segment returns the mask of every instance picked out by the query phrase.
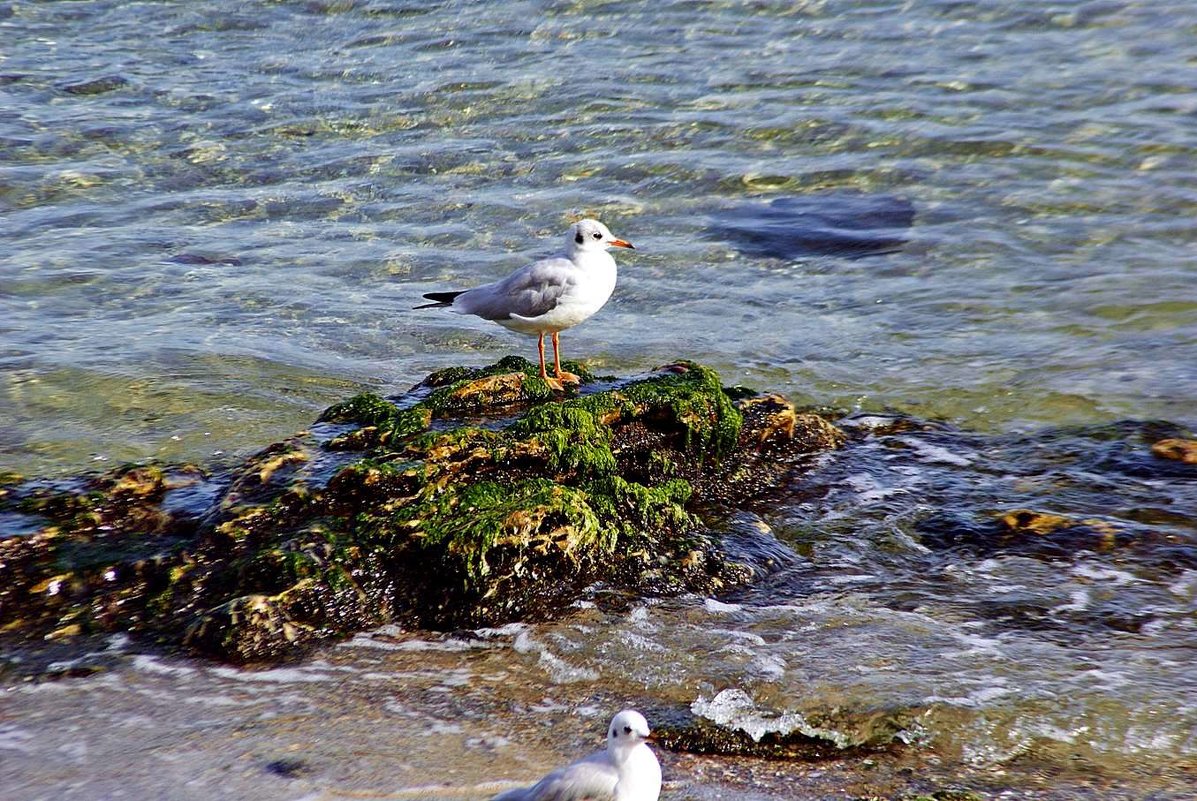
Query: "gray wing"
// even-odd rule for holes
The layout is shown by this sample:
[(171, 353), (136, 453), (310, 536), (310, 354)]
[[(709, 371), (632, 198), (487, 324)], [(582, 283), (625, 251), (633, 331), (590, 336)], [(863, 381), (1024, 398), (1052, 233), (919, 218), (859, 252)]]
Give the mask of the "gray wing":
[(518, 270), (503, 280), (465, 291), (454, 300), (454, 309), (490, 320), (509, 319), (513, 316), (532, 318), (538, 317), (554, 309), (565, 292), (575, 282), (577, 268), (566, 258), (552, 258), (536, 262)]
[(618, 774), (605, 752), (599, 752), (578, 762), (550, 773), (531, 787), (511, 790), (494, 797), (491, 801), (614, 801)]

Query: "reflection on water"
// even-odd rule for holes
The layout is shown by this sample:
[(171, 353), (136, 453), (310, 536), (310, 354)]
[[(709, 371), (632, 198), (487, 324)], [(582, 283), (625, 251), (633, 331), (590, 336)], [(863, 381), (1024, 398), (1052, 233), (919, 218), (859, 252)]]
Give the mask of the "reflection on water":
[[(1197, 687), (1190, 669), (1197, 607), (1193, 475), (1143, 458), (1151, 433), (1122, 419), (1197, 421), (1197, 339), (1192, 40), (1197, 10), (1177, 0), (1082, 3), (516, 3), (435, 7), (395, 2), (134, 4), (97, 2), (0, 4), (0, 469), (49, 476), (141, 458), (206, 461), (248, 451), (308, 425), (321, 408), (361, 387), (400, 390), (434, 368), (528, 350), (529, 341), (468, 319), (411, 312), (420, 295), (439, 286), (482, 283), (545, 251), (574, 214), (597, 215), (636, 242), (611, 305), (571, 334), (570, 349), (602, 372), (635, 373), (683, 355), (715, 366), (726, 378), (814, 403), (875, 412), (893, 408), (958, 425), (874, 436), (849, 459), (831, 459), (775, 507), (755, 510), (797, 554), (776, 574), (738, 597), (641, 603), (629, 610), (579, 609), (562, 622), (468, 638), (366, 637), (313, 663), (250, 675), (116, 648), (107, 673), (9, 690), (0, 747), (20, 789), (77, 784), (77, 797), (102, 797), (133, 786), (159, 797), (192, 797), (190, 786), (262, 798), (493, 780), (498, 758), (521, 780), (591, 745), (571, 713), (601, 720), (626, 701), (701, 708), (732, 688), (756, 705), (745, 716), (795, 715), (846, 738), (859, 737), (833, 710), (885, 709), (908, 725), (918, 771), (1075, 796), (1086, 775), (1109, 797), (1182, 796), (1197, 759)], [(1024, 507), (1091, 521), (1058, 539), (1001, 541), (994, 515)], [(673, 756), (677, 794), (704, 797), (699, 765)], [(537, 723), (527, 755), (513, 747), (513, 711), (530, 711)], [(798, 216), (762, 246), (753, 233), (777, 222), (778, 209)]]

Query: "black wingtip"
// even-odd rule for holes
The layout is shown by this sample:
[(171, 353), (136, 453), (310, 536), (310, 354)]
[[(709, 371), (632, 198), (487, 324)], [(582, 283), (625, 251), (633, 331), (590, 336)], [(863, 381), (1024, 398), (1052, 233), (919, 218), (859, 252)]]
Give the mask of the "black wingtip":
[(447, 292), (439, 292), (427, 293), (423, 295), (424, 298), (433, 301), (433, 303), (416, 306), (414, 309), (439, 308), (452, 306), (455, 299), (463, 291), (449, 291)]

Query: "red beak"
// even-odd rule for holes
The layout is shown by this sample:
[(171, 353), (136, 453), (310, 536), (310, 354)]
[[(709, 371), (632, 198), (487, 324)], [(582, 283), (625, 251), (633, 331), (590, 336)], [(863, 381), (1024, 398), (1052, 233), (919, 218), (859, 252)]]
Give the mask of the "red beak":
[(615, 239), (607, 243), (612, 246), (631, 249), (635, 249), (632, 244), (626, 241), (619, 239)]

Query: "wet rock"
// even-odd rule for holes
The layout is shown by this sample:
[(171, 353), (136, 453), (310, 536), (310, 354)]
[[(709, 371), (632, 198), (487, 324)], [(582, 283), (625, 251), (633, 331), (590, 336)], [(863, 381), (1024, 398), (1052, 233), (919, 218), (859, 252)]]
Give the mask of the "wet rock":
[(997, 521), (1004, 537), (1036, 537), (1049, 538), (1059, 546), (1099, 550), (1109, 549), (1130, 541), (1130, 537), (1111, 522), (1092, 518), (1079, 520), (1066, 516), (1026, 509), (1018, 509), (998, 515)]
[(194, 468), (131, 467), (69, 486), (20, 485), (0, 505), (48, 521), (34, 534), (0, 539), (0, 625), (10, 636), (67, 638), (117, 630), (137, 632), (236, 662), (263, 662), (287, 657), (319, 642), (391, 621), (428, 628), (472, 627), (556, 616), (597, 580), (635, 594), (714, 593), (749, 581), (763, 570), (755, 558), (739, 563), (698, 516), (703, 509), (735, 507), (803, 466), (804, 456), (842, 443), (836, 428), (818, 416), (800, 414), (778, 395), (732, 401), (712, 370), (684, 361), (644, 377), (606, 383), (596, 392), (594, 376), (570, 364), (583, 380), (582, 390), (562, 399), (526, 360), (511, 358), (486, 368), (441, 370), (395, 401), (365, 394), (328, 409), (316, 429), (264, 449), (216, 478)]
[(267, 763), (264, 767), (267, 772), (289, 779), (298, 778), (304, 775), (312, 772), (312, 768), (305, 760), (293, 758), (281, 758)]
[(1185, 464), (1197, 465), (1197, 440), (1173, 438), (1158, 441), (1152, 445), (1151, 450), (1155, 456), (1181, 462)]
[(1029, 509), (1016, 509), (996, 513), (989, 521), (965, 519), (947, 514), (935, 514), (919, 522), (917, 528), (923, 544), (936, 550), (964, 546), (984, 553), (1011, 552), (1044, 557), (1069, 557), (1080, 551), (1103, 551), (1127, 546), (1137, 542), (1134, 534), (1109, 521), (1093, 518), (1078, 519), (1070, 516)]
[(94, 78), (60, 84), (59, 88), (70, 95), (87, 96), (102, 94), (122, 88), (129, 84), (129, 79), (119, 75), (108, 75)]
[(791, 450), (796, 437), (803, 438), (798, 449), (804, 453), (812, 453), (841, 447), (847, 439), (844, 432), (820, 416), (812, 413), (799, 413), (791, 403), (780, 395), (769, 394), (741, 400), (735, 405), (750, 423), (749, 428), (755, 432), (757, 450), (767, 450), (777, 446), (783, 450)]

